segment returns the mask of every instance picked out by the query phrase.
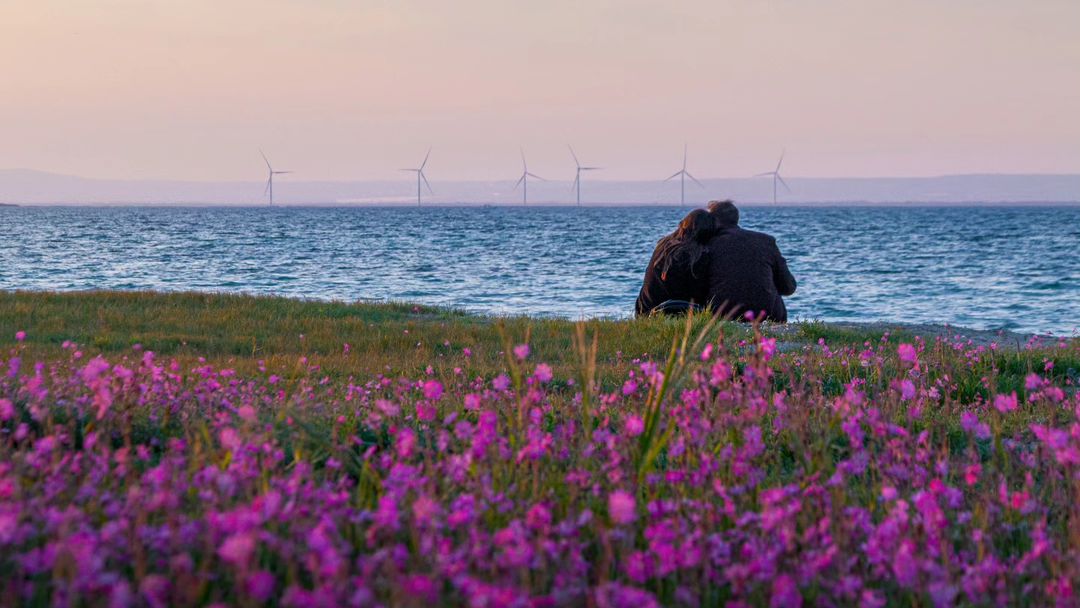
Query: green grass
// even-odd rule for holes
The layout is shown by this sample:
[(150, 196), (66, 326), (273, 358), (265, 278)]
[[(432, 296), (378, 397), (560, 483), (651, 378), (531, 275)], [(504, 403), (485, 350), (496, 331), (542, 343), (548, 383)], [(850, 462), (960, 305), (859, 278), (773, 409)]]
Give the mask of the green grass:
[[(548, 362), (562, 378), (581, 363), (574, 342), (576, 323), (563, 319), (479, 316), (456, 310), (399, 303), (350, 303), (225, 294), (93, 291), (89, 292), (0, 292), (0, 345), (13, 343), (15, 331), (27, 331), (25, 360), (48, 360), (61, 356), (64, 341), (76, 342), (85, 355), (121, 356), (132, 353), (134, 344), (189, 365), (203, 357), (210, 363), (251, 373), (262, 360), (269, 371), (294, 369), (304, 356), (330, 377), (367, 379), (377, 374), (416, 376), (431, 366), (440, 377), (459, 367), (467, 376), (491, 377), (506, 370), (506, 347), (528, 341), (534, 354), (529, 360)], [(597, 377), (605, 387), (623, 380), (636, 359), (664, 360), (675, 338), (684, 335), (686, 319), (657, 318), (653, 319), (589, 320), (582, 323), (588, 340), (597, 339)], [(826, 340), (829, 345), (856, 345), (880, 340), (883, 331), (809, 322), (771, 329), (787, 351)], [(1009, 383), (1020, 383), (1024, 374), (1043, 366), (1042, 354), (1016, 351), (1000, 355)], [(749, 337), (750, 329), (741, 323), (724, 323), (719, 328), (729, 344)], [(1060, 361), (1059, 374), (1077, 373), (1080, 361)], [(893, 343), (914, 337), (901, 327), (890, 334)]]

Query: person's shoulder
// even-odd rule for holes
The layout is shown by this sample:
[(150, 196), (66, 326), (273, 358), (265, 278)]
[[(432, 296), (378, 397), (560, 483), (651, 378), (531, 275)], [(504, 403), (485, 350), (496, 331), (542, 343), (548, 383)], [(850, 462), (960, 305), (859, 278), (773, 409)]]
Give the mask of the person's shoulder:
[(766, 242), (775, 243), (776, 239), (772, 235), (762, 232), (740, 228), (738, 229), (743, 238)]

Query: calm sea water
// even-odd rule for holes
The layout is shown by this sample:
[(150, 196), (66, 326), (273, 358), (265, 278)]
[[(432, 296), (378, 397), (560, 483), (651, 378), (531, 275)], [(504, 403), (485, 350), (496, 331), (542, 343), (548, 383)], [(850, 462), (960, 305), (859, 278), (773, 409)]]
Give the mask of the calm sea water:
[[(657, 239), (671, 230), (686, 211), (675, 208), (152, 208), (0, 207), (0, 289), (78, 290), (95, 288), (224, 291), (349, 300), (404, 300), (490, 312), (566, 316), (625, 316), (630, 314), (644, 269)], [(799, 282), (798, 294), (788, 299), (790, 315), (802, 319), (949, 323), (970, 328), (1073, 333), (1080, 324), (1080, 208), (979, 208), (745, 207), (743, 226), (773, 233)]]

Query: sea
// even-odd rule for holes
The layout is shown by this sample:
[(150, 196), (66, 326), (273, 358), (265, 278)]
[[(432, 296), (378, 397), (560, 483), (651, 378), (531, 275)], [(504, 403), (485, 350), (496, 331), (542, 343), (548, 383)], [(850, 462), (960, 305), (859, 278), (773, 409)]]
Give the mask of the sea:
[[(648, 260), (658, 239), (672, 230), (689, 209), (675, 206), (591, 207), (35, 207), (0, 207), (0, 290), (73, 290), (100, 289), (229, 292), (350, 301), (405, 301), (485, 313), (581, 318), (630, 316)], [(798, 292), (787, 299), (790, 317), (803, 320), (946, 324), (975, 329), (1076, 335), (1080, 326), (1080, 207), (936, 206), (747, 206), (742, 209), (742, 226), (774, 235), (798, 282)]]

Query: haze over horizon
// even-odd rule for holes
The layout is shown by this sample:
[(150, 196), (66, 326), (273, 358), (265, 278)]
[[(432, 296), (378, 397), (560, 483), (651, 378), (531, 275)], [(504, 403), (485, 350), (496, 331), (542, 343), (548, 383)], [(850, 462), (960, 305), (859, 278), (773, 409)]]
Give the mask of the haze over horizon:
[(689, 168), (699, 179), (746, 176), (769, 170), (786, 147), (785, 177), (897, 177), (966, 174), (1074, 174), (1080, 171), (1080, 81), (1079, 3), (1067, 0), (956, 2), (866, 0), (686, 2), (662, 6), (643, 1), (594, 0), (586, 3), (471, 0), (462, 3), (239, 0), (230, 3), (105, 0), (90, 5), (51, 0), (0, 2), (0, 73), (4, 86), (0, 110), (7, 120), (0, 144), (0, 166), (118, 180), (258, 181), (266, 170), (257, 151), (262, 147), (278, 168), (295, 170), (298, 181), (406, 181), (398, 169), (415, 166), (430, 146), (434, 147), (427, 175), (433, 181), (511, 180), (520, 171), (519, 147), (524, 147), (533, 172), (563, 182), (573, 177), (567, 143), (573, 144), (583, 163), (606, 168), (589, 179), (609, 181), (662, 179), (679, 168), (684, 141), (690, 148)]

